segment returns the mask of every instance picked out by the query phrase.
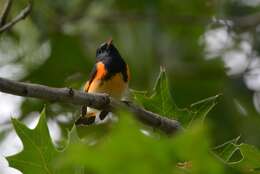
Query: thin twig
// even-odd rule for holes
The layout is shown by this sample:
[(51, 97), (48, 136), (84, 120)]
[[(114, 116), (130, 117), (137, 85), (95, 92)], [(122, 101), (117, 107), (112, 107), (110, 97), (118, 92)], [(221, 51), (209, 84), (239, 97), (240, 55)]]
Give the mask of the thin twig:
[(12, 4), (12, 0), (7, 0), (5, 4), (4, 3), (4, 7), (1, 14), (0, 19), (0, 27), (4, 25), (5, 24), (9, 13), (11, 9)]
[(158, 129), (168, 134), (172, 134), (181, 129), (180, 123), (175, 120), (172, 120), (167, 118), (151, 112), (137, 106), (132, 103), (128, 102), (118, 101), (112, 98), (105, 94), (93, 94), (82, 92), (69, 88), (55, 88), (37, 84), (18, 82), (2, 78), (0, 78), (0, 91), (11, 94), (20, 96), (37, 98), (42, 99), (53, 102), (64, 102), (79, 105), (86, 105), (98, 109), (103, 109), (107, 110), (112, 111), (120, 109), (124, 109), (130, 112), (143, 123), (150, 126)]
[(29, 3), (15, 18), (11, 21), (0, 28), (0, 34), (4, 32), (5, 31), (6, 31), (12, 27), (18, 22), (24, 19), (30, 14), (32, 8), (32, 4), (30, 1)]

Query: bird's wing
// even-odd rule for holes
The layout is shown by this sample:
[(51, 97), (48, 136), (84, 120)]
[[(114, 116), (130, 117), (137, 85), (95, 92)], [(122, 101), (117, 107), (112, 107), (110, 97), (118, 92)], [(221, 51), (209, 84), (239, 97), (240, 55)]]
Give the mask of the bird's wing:
[[(88, 92), (90, 86), (97, 73), (97, 69), (95, 64), (89, 76), (89, 79), (86, 83), (84, 87), (84, 91), (87, 92)], [(87, 106), (85, 105), (83, 105), (81, 109), (81, 116), (76, 123), (77, 124), (81, 124), (81, 121), (83, 124), (85, 117), (86, 115), (87, 117)], [(82, 121), (83, 119), (83, 123)]]
[(127, 67), (127, 80), (129, 81), (131, 79), (131, 75), (130, 70), (128, 64)]
[(90, 74), (89, 79), (86, 83), (84, 87), (84, 91), (87, 92), (88, 92), (90, 86), (97, 73), (97, 69), (95, 64)]

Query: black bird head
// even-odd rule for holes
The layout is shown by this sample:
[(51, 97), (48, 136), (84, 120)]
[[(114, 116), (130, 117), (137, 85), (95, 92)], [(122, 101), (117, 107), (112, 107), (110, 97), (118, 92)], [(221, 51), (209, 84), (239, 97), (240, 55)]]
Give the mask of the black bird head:
[(96, 52), (96, 56), (97, 60), (107, 58), (105, 57), (109, 57), (115, 59), (122, 59), (122, 58), (119, 52), (115, 46), (114, 46), (112, 42), (113, 42), (112, 38), (111, 38), (106, 42), (101, 44), (97, 50)]
[(108, 41), (100, 45), (96, 52), (96, 62), (102, 62), (105, 66), (106, 70), (108, 73), (109, 74), (105, 77), (108, 79), (115, 74), (121, 72), (123, 75), (124, 80), (126, 83), (128, 79), (127, 70), (127, 66), (116, 47), (113, 45), (111, 37)]

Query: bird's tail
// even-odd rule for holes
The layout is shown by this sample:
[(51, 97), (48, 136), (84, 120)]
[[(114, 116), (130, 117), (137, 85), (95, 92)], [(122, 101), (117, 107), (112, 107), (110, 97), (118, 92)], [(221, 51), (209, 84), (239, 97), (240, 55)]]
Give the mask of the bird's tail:
[(102, 111), (92, 108), (85, 106), (83, 106), (82, 109), (81, 117), (74, 123), (77, 125), (84, 125), (99, 124), (103, 123), (107, 121), (112, 118), (112, 113), (104, 110)]

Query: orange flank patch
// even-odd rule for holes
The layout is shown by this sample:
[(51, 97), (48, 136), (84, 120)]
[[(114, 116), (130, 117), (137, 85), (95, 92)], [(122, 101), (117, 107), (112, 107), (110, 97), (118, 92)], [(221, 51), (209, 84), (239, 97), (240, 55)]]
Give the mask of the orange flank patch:
[(98, 62), (100, 63), (97, 63), (97, 72), (95, 77), (93, 81), (95, 80), (99, 80), (103, 78), (107, 73), (105, 66), (102, 62)]

